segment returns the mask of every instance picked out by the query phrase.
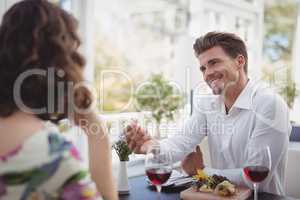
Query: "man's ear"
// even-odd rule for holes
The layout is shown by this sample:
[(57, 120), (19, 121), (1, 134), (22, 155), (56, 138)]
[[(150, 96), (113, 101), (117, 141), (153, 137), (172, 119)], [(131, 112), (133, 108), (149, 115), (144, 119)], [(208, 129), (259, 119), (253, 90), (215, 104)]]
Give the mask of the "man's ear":
[(240, 54), (240, 55), (237, 56), (235, 60), (236, 60), (236, 62), (238, 69), (243, 69), (245, 64), (246, 63), (245, 58), (244, 56)]

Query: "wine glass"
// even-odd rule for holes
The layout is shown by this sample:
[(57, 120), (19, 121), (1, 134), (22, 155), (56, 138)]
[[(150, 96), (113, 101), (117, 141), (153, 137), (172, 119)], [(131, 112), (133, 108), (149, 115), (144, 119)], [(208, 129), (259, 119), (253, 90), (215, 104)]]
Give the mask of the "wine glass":
[(160, 195), (161, 189), (161, 185), (165, 183), (169, 178), (172, 172), (172, 160), (170, 154), (162, 151), (159, 145), (155, 145), (151, 147), (150, 147), (147, 152), (145, 162), (145, 167), (146, 173), (148, 177), (152, 184), (156, 186), (157, 191)]
[(271, 169), (271, 155), (269, 146), (248, 146), (246, 150), (246, 160), (247, 160), (244, 168), (243, 169), (244, 173), (248, 180), (252, 182), (253, 183), (254, 193), (254, 200), (258, 199), (257, 193), (258, 189), (258, 184), (266, 179)]

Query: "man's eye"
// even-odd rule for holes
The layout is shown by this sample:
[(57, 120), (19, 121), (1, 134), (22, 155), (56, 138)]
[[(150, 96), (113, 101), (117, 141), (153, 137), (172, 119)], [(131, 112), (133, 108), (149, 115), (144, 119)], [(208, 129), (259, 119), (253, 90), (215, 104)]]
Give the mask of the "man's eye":
[(212, 61), (211, 64), (212, 66), (216, 64), (218, 62), (216, 61)]

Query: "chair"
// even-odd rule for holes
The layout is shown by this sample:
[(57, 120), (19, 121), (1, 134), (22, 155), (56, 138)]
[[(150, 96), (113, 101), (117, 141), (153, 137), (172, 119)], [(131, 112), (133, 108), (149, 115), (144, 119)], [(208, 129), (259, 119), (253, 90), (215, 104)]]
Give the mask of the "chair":
[(288, 155), (286, 171), (285, 178), (286, 187), (286, 191), (287, 195), (296, 198), (300, 198), (300, 192), (299, 188), (300, 182), (299, 175), (298, 177), (300, 166), (300, 142), (290, 142), (289, 144), (288, 151)]
[(293, 125), (292, 127), (292, 131), (290, 137), (290, 141), (300, 142), (300, 125)]
[(287, 195), (296, 198), (300, 198), (300, 189), (299, 191), (300, 180), (297, 174), (299, 173), (300, 163), (300, 159), (299, 161), (300, 155), (300, 126), (298, 125), (293, 125), (292, 130), (290, 137), (290, 141), (288, 149), (288, 155), (286, 172), (285, 179), (286, 177), (285, 183), (286, 181), (286, 191)]

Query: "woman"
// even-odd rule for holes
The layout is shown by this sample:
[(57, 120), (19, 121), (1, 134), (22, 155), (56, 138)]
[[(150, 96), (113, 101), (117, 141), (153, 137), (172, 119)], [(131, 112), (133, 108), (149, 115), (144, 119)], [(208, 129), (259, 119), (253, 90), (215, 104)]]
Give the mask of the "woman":
[[(74, 18), (62, 9), (44, 0), (24, 0), (11, 7), (4, 16), (0, 28), (0, 163), (0, 199), (99, 199), (101, 195), (105, 199), (113, 200), (118, 198), (113, 181), (110, 146), (102, 121), (97, 118), (97, 114), (90, 109), (92, 102), (92, 94), (84, 87), (77, 87), (83, 80), (83, 72), (84, 60), (78, 52), (80, 41), (76, 32), (76, 22)], [(89, 147), (89, 172), (82, 166), (81, 159), (75, 147), (61, 135), (57, 128), (46, 126), (46, 121), (56, 122), (64, 118), (68, 118), (83, 129), (87, 136)]]

